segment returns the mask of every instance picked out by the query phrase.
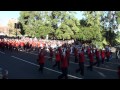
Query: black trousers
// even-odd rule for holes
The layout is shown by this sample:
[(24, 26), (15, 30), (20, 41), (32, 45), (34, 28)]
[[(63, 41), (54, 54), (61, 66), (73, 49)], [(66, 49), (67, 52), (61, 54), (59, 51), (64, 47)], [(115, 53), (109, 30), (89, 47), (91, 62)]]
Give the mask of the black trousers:
[(100, 61), (99, 57), (96, 57), (96, 62), (93, 64), (96, 65), (96, 63), (98, 68), (100, 65)]
[(90, 66), (86, 67), (92, 71), (93, 69), (93, 62), (90, 62)]
[(110, 57), (108, 55), (107, 58), (107, 62), (109, 62)]
[(62, 79), (64, 76), (66, 80), (67, 78), (68, 80), (68, 75), (67, 77), (68, 73), (68, 68), (61, 68), (62, 72), (62, 73), (59, 77), (58, 75), (58, 79)]
[(49, 60), (52, 61), (53, 57), (54, 56), (50, 54), (50, 56)]
[(102, 64), (104, 64), (105, 58), (102, 58)]
[(70, 56), (67, 57), (68, 62), (68, 66), (70, 61)]
[(52, 66), (54, 67), (58, 66), (59, 71), (60, 69), (60, 61), (56, 61), (54, 65)]
[(75, 63), (79, 62), (78, 61), (77, 56), (75, 56)]
[(5, 47), (3, 45), (2, 47), (2, 51), (5, 51)]
[(39, 70), (40, 71), (42, 72), (40, 73), (43, 73), (44, 63), (42, 63), (38, 64), (40, 65)]
[(11, 46), (9, 46), (9, 51), (11, 51), (12, 53), (13, 49), (12, 51), (13, 47)]
[(84, 75), (84, 62), (79, 62), (79, 68), (75, 71), (78, 72), (80, 71), (80, 73), (83, 77)]

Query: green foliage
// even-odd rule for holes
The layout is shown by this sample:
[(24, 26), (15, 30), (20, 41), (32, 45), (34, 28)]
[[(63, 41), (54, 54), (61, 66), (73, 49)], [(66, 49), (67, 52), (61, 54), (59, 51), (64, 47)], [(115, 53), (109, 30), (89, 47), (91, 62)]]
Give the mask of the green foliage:
[[(117, 26), (120, 22), (120, 12), (118, 11), (117, 10), (114, 14), (118, 17), (116, 18), (112, 13), (114, 12), (110, 11), (106, 12), (107, 11), (84, 11), (83, 14), (85, 17), (84, 19), (80, 20), (74, 17), (75, 13), (76, 12), (70, 11), (21, 11), (20, 14), (19, 20), (22, 26), (21, 33), (22, 35), (26, 35), (34, 37), (46, 37), (46, 35), (49, 35), (49, 38), (52, 39), (72, 39), (87, 40), (91, 40), (93, 45), (96, 45), (101, 48), (103, 47), (103, 44), (111, 44), (111, 45), (117, 42), (118, 43), (119, 43), (119, 39), (118, 34), (114, 33), (114, 30), (117, 29), (118, 26)], [(117, 24), (114, 23), (116, 20)]]
[(117, 19), (117, 23), (120, 24), (120, 11), (116, 11)]

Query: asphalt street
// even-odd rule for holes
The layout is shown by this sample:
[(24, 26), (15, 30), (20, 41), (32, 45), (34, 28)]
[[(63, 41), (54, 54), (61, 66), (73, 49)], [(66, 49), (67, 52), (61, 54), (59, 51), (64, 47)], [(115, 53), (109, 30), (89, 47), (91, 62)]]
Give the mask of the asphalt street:
[[(46, 59), (45, 63), (44, 72), (42, 75), (38, 70), (39, 66), (37, 62), (38, 54), (36, 51), (29, 52), (21, 51), (18, 52), (14, 51), (13, 52), (5, 50), (7, 51), (3, 51), (5, 52), (0, 51), (0, 67), (1, 67), (8, 70), (8, 79), (57, 79), (57, 78), (61, 73), (61, 71), (56, 68), (52, 68), (52, 66), (55, 62), (55, 60), (51, 61), (48, 60), (49, 56), (48, 52), (47, 54), (46, 52)], [(85, 75), (83, 76), (80, 75), (80, 73), (76, 73), (75, 71), (78, 67), (78, 63), (74, 63), (74, 57), (75, 56), (71, 55), (70, 60), (70, 64), (68, 70), (69, 75), (69, 79), (118, 79), (117, 70), (118, 65), (120, 65), (120, 61), (115, 59), (115, 58), (113, 55), (113, 59), (108, 62), (104, 62), (106, 63), (100, 65), (100, 67), (98, 67), (94, 66), (93, 71), (88, 71), (86, 67), (90, 65), (89, 64), (87, 56), (86, 55), (85, 66)]]

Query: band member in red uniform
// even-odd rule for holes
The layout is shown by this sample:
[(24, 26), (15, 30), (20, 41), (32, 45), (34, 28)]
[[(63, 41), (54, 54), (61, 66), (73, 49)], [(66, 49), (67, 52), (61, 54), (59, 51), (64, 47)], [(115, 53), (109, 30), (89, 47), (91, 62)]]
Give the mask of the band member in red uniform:
[(97, 48), (95, 53), (96, 55), (96, 62), (93, 64), (96, 65), (96, 63), (98, 68), (100, 65), (100, 53), (98, 49)]
[(82, 51), (80, 51), (79, 58), (79, 69), (76, 70), (76, 72), (82, 71), (80, 73), (83, 77), (84, 75), (84, 63), (85, 59), (84, 52)]
[(87, 49), (88, 58), (91, 50), (89, 46)]
[(70, 48), (68, 47), (66, 51), (67, 61), (68, 59), (68, 64), (69, 66), (70, 56)]
[(110, 57), (110, 51), (108, 49), (106, 52), (107, 63), (109, 61)]
[(105, 50), (101, 50), (101, 52), (102, 64), (104, 64), (105, 58)]
[(4, 45), (4, 40), (2, 40), (1, 44), (1, 48), (3, 52), (5, 48), (4, 46), (5, 44)]
[(75, 62), (76, 64), (78, 61), (78, 51), (76, 47), (74, 50)]
[(45, 61), (45, 57), (44, 50), (43, 48), (39, 54), (38, 61), (38, 62), (40, 66), (39, 68), (39, 72), (40, 70), (42, 74), (43, 72), (44, 65)]
[(66, 80), (67, 78), (68, 80), (68, 61), (65, 53), (64, 51), (62, 56), (61, 63), (61, 67), (62, 73), (59, 77), (58, 75), (58, 79), (62, 79), (64, 76)]
[(60, 59), (62, 56), (62, 48), (60, 47), (59, 46), (58, 50), (60, 54)]
[(18, 50), (19, 44), (17, 43), (19, 42), (15, 42), (15, 48), (17, 52)]
[(56, 51), (55, 57), (56, 59), (56, 63), (52, 66), (54, 67), (58, 66), (59, 71), (60, 69), (60, 55), (59, 51)]
[(89, 53), (90, 64), (91, 65), (86, 68), (89, 69), (92, 71), (93, 69), (94, 57), (94, 55), (92, 51)]
[(52, 61), (53, 55), (53, 51), (51, 47), (49, 48), (50, 54), (50, 58), (48, 59)]
[(12, 41), (10, 41), (9, 44), (9, 49), (12, 53)]
[(24, 44), (25, 46), (24, 42), (20, 42), (20, 46), (23, 51), (24, 49)]

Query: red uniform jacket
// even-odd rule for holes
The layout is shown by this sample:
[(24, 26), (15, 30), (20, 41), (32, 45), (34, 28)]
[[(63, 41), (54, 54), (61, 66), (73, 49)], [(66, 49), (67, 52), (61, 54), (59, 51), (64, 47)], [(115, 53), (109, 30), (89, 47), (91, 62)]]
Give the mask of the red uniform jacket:
[(59, 52), (57, 53), (56, 53), (55, 57), (56, 55), (56, 61), (60, 61), (60, 56)]
[(53, 56), (53, 52), (52, 48), (49, 49), (50, 53), (51, 58)]
[(20, 45), (22, 48), (24, 46), (24, 42), (21, 42)]
[(99, 57), (101, 56), (98, 55), (100, 55), (99, 51), (96, 50), (96, 57), (100, 58)]
[(18, 47), (19, 45), (17, 41), (15, 46)]
[(45, 56), (43, 52), (39, 54), (39, 61), (38, 59), (39, 64), (45, 63)]
[(66, 55), (64, 56), (62, 56), (61, 64), (61, 68), (67, 68), (68, 66), (68, 61)]
[(107, 58), (108, 57), (110, 57), (110, 52), (108, 50), (106, 53)]
[(59, 46), (58, 50), (61, 55), (62, 51), (62, 50)]
[(74, 55), (77, 56), (78, 55), (78, 51), (75, 47)]
[(93, 53), (90, 53), (89, 56), (90, 62), (94, 62), (94, 57)]
[(85, 60), (84, 53), (82, 51), (79, 55), (79, 62), (84, 62)]
[(84, 48), (82, 48), (83, 53), (84, 52)]
[(104, 58), (105, 58), (105, 51), (102, 50), (101, 53), (101, 57)]
[(68, 48), (66, 51), (66, 56), (69, 57), (70, 55), (70, 50)]
[(87, 50), (88, 56), (90, 53), (90, 48), (88, 48)]
[(4, 42), (1, 42), (1, 47), (5, 46), (4, 45)]

